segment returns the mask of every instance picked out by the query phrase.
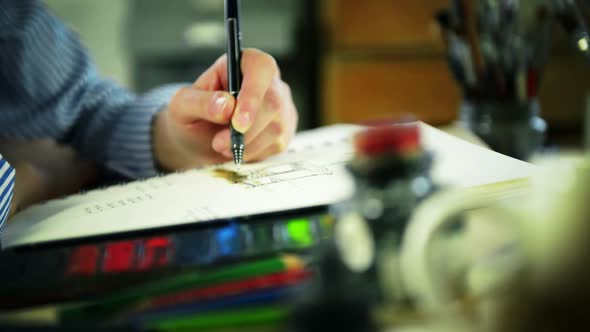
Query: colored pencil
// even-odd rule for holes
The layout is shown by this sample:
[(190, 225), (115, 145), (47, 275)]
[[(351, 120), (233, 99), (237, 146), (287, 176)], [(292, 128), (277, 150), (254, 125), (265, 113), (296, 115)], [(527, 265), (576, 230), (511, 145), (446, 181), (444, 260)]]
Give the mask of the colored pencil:
[(184, 303), (201, 301), (244, 293), (263, 289), (293, 285), (299, 284), (310, 277), (311, 272), (306, 270), (293, 270), (284, 272), (261, 276), (243, 280), (239, 280), (203, 288), (194, 289), (161, 296), (153, 298), (141, 305), (141, 311), (146, 310), (155, 310)]
[(254, 327), (261, 327), (263, 328), (275, 326), (280, 326), (283, 321), (288, 317), (289, 311), (289, 307), (277, 306), (265, 306), (245, 309), (221, 311), (207, 314), (201, 314), (187, 317), (170, 319), (149, 323), (145, 325), (146, 328), (161, 331), (206, 330), (219, 329), (229, 329), (233, 327), (242, 329)]
[(188, 288), (205, 287), (230, 281), (243, 279), (297, 269), (302, 269), (304, 265), (303, 261), (298, 257), (293, 255), (285, 255), (280, 257), (235, 265), (209, 271), (186, 272), (172, 277), (138, 286), (124, 291), (93, 303), (71, 306), (60, 311), (61, 320), (98, 319), (103, 319), (129, 306), (152, 297), (180, 291)]
[(301, 287), (281, 287), (261, 290), (202, 302), (181, 304), (173, 307), (166, 308), (162, 310), (151, 311), (132, 316), (123, 323), (135, 326), (142, 326), (150, 322), (155, 322), (170, 319), (179, 319), (183, 317), (192, 317), (196, 315), (204, 314), (222, 310), (227, 310), (252, 307), (252, 306), (271, 305), (287, 304), (295, 295), (301, 291)]

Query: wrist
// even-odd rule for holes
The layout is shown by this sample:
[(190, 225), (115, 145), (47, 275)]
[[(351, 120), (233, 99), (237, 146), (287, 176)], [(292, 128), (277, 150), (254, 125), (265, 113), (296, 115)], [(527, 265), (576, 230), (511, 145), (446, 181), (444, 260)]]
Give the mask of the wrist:
[(167, 173), (173, 171), (175, 168), (169, 157), (174, 155), (173, 146), (169, 132), (169, 127), (167, 114), (167, 110), (157, 113), (154, 118), (152, 134), (154, 163), (157, 170)]

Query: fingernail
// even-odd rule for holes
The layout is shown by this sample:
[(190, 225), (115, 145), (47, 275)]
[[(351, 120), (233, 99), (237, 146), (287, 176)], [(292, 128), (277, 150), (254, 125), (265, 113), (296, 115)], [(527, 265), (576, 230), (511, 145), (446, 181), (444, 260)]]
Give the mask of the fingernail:
[(228, 153), (229, 151), (229, 145), (222, 136), (216, 136), (213, 141), (212, 144), (214, 150), (220, 153)]
[(219, 92), (214, 95), (212, 104), (209, 108), (209, 114), (213, 117), (220, 118), (224, 116), (224, 111), (229, 101), (229, 100), (228, 96), (223, 93)]
[(236, 112), (238, 113), (233, 122), (234, 128), (243, 133), (247, 131), (250, 127), (252, 125), (252, 121), (250, 113), (244, 112), (239, 112), (239, 110)]

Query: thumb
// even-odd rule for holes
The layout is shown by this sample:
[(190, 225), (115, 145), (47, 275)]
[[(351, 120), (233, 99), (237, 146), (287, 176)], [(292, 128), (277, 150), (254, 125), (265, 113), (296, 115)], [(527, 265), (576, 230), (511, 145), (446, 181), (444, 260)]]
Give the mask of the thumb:
[(232, 116), (235, 104), (235, 99), (229, 93), (222, 91), (210, 91), (200, 90), (193, 87), (185, 87), (180, 89), (172, 99), (168, 107), (171, 116), (174, 121), (178, 123), (185, 124), (192, 123), (199, 120), (203, 120), (218, 124), (228, 124)]

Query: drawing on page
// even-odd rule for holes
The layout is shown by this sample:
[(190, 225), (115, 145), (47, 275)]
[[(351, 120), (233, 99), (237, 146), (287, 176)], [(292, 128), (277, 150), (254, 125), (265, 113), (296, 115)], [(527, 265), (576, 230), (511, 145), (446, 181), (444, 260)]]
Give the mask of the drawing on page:
[(270, 166), (260, 169), (254, 170), (250, 172), (239, 173), (235, 171), (224, 168), (218, 168), (212, 171), (214, 175), (235, 184), (243, 184), (252, 187), (257, 187), (305, 178), (315, 176), (332, 175), (333, 171), (326, 167), (309, 162), (303, 161)]

